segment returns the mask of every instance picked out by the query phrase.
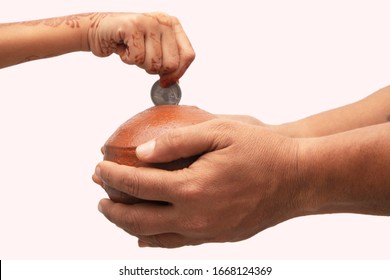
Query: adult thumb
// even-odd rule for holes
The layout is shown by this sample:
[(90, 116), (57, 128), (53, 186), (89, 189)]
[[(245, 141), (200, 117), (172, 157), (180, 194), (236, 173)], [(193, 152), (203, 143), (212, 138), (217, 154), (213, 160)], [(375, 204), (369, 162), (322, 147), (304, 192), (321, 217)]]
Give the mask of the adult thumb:
[(175, 129), (171, 130), (160, 136), (141, 145), (136, 148), (136, 154), (139, 159), (144, 162), (155, 163), (169, 162), (183, 158), (187, 158), (209, 152), (219, 147), (218, 138), (214, 130), (210, 126), (215, 121), (211, 120), (203, 123)]

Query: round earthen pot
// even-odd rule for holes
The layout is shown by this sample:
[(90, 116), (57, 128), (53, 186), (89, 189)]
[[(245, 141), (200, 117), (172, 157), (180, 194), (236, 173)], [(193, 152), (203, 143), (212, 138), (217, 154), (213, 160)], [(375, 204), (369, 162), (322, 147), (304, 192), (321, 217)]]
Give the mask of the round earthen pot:
[[(114, 133), (106, 142), (102, 149), (104, 156), (104, 160), (115, 162), (119, 164), (137, 167), (151, 167), (169, 170), (178, 170), (187, 167), (193, 163), (197, 157), (182, 159), (170, 163), (150, 164), (143, 163), (136, 157), (135, 150), (137, 146), (155, 138), (172, 129), (200, 123), (215, 118), (216, 116), (193, 106), (175, 105), (159, 105), (148, 109), (138, 114), (131, 118), (119, 127)], [(129, 204), (133, 204), (139, 202), (143, 202), (140, 199), (130, 196), (111, 187), (105, 184), (103, 187), (113, 201)]]

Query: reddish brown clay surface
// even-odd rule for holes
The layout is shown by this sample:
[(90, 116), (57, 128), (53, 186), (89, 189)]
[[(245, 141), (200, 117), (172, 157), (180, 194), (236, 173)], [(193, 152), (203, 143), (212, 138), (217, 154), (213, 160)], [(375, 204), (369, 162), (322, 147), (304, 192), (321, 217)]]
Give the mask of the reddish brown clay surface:
[[(196, 107), (180, 105), (160, 105), (148, 109), (136, 115), (121, 125), (107, 141), (102, 150), (104, 154), (104, 160), (112, 161), (124, 165), (139, 167), (144, 167), (148, 166), (168, 170), (178, 170), (189, 166), (197, 157), (178, 160), (170, 163), (158, 164), (147, 164), (139, 161), (135, 154), (135, 148), (139, 145), (159, 136), (171, 129), (182, 127), (199, 123), (215, 118), (215, 115), (211, 114)], [(141, 200), (118, 191), (104, 184), (105, 190), (113, 201), (130, 204), (141, 202)]]

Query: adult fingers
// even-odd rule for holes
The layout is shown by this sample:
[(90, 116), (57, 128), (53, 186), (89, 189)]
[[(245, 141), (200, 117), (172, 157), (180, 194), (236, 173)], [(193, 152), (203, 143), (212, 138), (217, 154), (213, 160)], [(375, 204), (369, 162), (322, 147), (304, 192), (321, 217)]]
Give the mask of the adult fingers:
[(227, 146), (229, 142), (229, 134), (225, 131), (228, 125), (223, 123), (221, 120), (212, 120), (199, 124), (176, 129), (170, 131), (157, 138), (150, 141), (137, 147), (136, 152), (137, 157), (142, 161), (147, 162), (168, 162), (183, 158), (187, 158), (193, 156), (202, 154), (213, 150), (222, 148)]
[(164, 248), (176, 248), (185, 246), (190, 245), (197, 245), (202, 243), (177, 233), (165, 233), (163, 234), (154, 235), (146, 236), (139, 236), (139, 238), (138, 243), (139, 247), (152, 247), (157, 248), (155, 247)]
[(103, 187), (103, 181), (95, 174), (92, 175), (92, 180), (97, 184)]
[(108, 161), (103, 161), (97, 165), (94, 175), (107, 185), (117, 190), (138, 198), (148, 200), (172, 202), (176, 200), (180, 187), (184, 182), (180, 172), (170, 172), (163, 170), (151, 168), (139, 168), (121, 165)]
[(175, 230), (176, 220), (174, 217), (171, 205), (161, 205), (154, 203), (141, 203), (130, 205), (114, 202), (109, 199), (102, 199), (99, 203), (99, 211), (110, 221), (130, 234), (136, 236), (147, 236), (160, 234), (170, 232)]

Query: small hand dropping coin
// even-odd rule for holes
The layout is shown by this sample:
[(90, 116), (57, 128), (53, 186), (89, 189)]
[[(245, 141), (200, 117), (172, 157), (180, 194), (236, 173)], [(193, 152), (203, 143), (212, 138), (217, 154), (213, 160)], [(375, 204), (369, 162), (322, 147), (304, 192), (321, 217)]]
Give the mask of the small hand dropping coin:
[(173, 84), (166, 88), (161, 87), (160, 85), (160, 81), (158, 79), (153, 85), (151, 89), (151, 98), (153, 102), (156, 106), (159, 105), (178, 105), (180, 101), (181, 97), (181, 90), (178, 84), (176, 83)]

